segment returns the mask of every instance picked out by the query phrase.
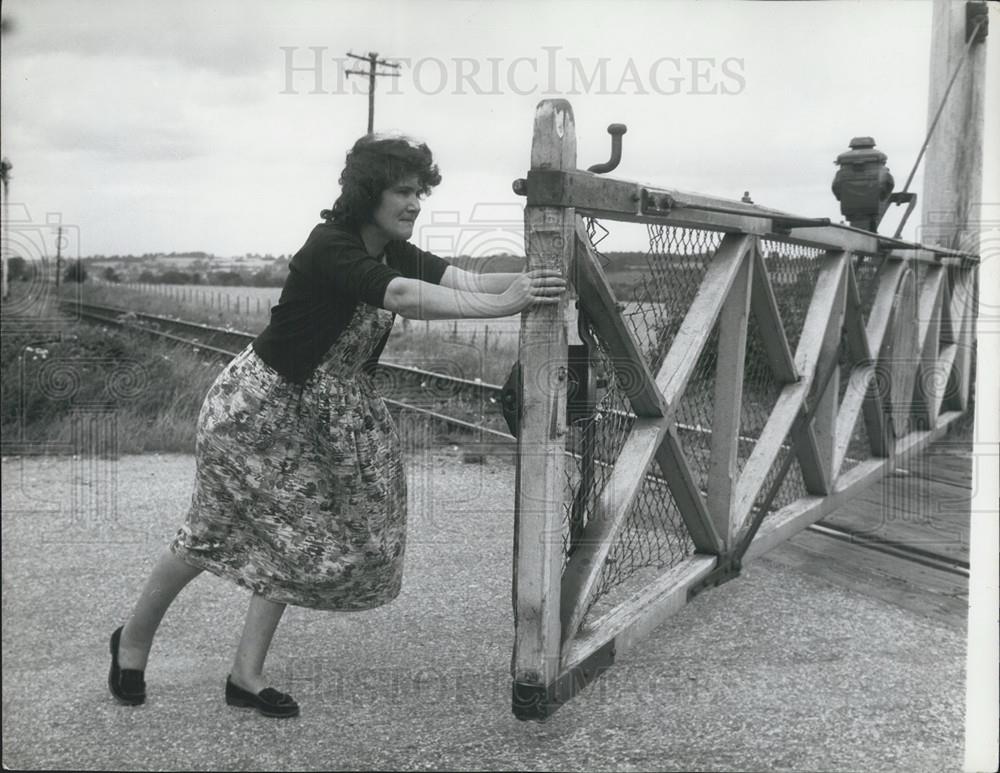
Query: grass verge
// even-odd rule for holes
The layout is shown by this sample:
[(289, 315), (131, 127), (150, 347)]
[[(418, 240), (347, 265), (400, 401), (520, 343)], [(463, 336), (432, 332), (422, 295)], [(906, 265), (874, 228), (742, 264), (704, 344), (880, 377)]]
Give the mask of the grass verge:
[(156, 452), (194, 452), (196, 417), (206, 392), (220, 370), (220, 363), (198, 356), (186, 347), (156, 341), (137, 333), (100, 326), (80, 325), (65, 319), (61, 321), (49, 302), (44, 327), (33, 327), (27, 319), (5, 332), (0, 343), (0, 427), (6, 448), (30, 448), (33, 452), (106, 454)]

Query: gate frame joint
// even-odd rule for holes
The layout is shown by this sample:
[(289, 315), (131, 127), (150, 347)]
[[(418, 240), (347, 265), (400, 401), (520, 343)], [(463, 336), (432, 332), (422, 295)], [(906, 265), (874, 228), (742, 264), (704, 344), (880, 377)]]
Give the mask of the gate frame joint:
[(742, 569), (742, 557), (745, 550), (739, 549), (718, 554), (718, 561), (716, 566), (697, 583), (688, 588), (687, 595), (688, 602), (704, 591), (721, 585), (740, 576)]

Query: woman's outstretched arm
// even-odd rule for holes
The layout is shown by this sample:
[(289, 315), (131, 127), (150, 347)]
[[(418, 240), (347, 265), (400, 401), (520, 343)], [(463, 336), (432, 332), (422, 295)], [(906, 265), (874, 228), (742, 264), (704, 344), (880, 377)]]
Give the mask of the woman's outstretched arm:
[(557, 303), (567, 284), (557, 269), (542, 269), (514, 275), (504, 291), (497, 293), (462, 290), (402, 277), (393, 278), (387, 285), (383, 302), (385, 308), (407, 318), (424, 320), (466, 318), (490, 318), (511, 316), (534, 304)]
[(470, 292), (499, 294), (505, 292), (520, 274), (516, 273), (477, 273), (464, 270), (450, 264), (443, 274), (440, 285), (444, 287)]

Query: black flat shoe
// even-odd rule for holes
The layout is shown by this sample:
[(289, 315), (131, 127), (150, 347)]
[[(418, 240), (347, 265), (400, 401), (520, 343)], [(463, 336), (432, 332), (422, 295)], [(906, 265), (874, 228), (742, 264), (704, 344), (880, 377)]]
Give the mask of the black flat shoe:
[(298, 716), (299, 712), (299, 706), (290, 695), (278, 691), (270, 687), (266, 688), (255, 694), (241, 688), (232, 682), (231, 677), (227, 677), (225, 696), (227, 705), (243, 708), (254, 708), (261, 714), (268, 717), (282, 718)]
[(120, 669), (118, 662), (118, 656), (120, 640), (123, 627), (118, 627), (111, 636), (110, 643), (111, 664), (108, 679), (108, 685), (111, 692), (118, 702), (125, 705), (139, 705), (143, 703), (146, 696), (145, 692), (144, 671), (133, 669)]

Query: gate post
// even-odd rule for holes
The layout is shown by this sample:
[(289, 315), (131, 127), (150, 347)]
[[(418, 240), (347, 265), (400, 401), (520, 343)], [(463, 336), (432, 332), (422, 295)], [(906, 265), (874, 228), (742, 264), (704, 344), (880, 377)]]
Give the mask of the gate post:
[[(519, 349), (520, 373), (513, 574), (515, 640), (511, 666), (513, 681), (513, 711), (521, 719), (543, 712), (548, 688), (559, 673), (561, 636), (559, 603), (563, 553), (562, 523), (568, 487), (565, 466), (567, 367), (566, 295), (557, 303), (531, 308), (522, 313)], [(558, 268), (568, 276), (575, 240), (575, 209), (566, 207), (525, 206), (526, 269)], [(576, 170), (576, 143), (573, 113), (567, 100), (544, 100), (536, 107), (531, 154), (531, 170)]]
[[(927, 145), (922, 198), (922, 220), (920, 242), (939, 245), (975, 254), (980, 252), (983, 147), (987, 24), (987, 3), (936, 0), (933, 4), (930, 82), (928, 105), (928, 125), (932, 127), (934, 115), (947, 94), (943, 110)], [(958, 316), (954, 321), (957, 332), (957, 349), (951, 380), (956, 388), (950, 389), (946, 407), (964, 411), (967, 407), (971, 377), (971, 362), (975, 336), (976, 300), (976, 271), (965, 268), (952, 269), (952, 291)], [(978, 34), (971, 35), (980, 23)], [(953, 76), (955, 81), (947, 90)]]

